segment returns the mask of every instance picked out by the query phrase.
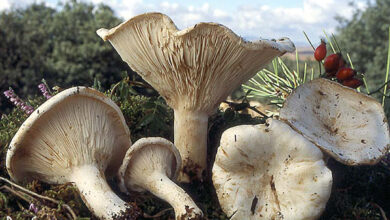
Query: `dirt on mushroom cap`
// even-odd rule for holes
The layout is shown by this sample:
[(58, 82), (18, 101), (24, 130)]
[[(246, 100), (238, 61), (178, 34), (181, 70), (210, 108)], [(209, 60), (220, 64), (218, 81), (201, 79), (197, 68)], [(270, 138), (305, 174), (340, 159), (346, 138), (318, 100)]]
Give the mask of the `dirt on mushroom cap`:
[(269, 125), (246, 125), (230, 128), (223, 133), (213, 169), (213, 182), (222, 208), (226, 214), (234, 219), (315, 219), (321, 214), (330, 195), (332, 183), (332, 175), (330, 170), (324, 165), (322, 152), (311, 143), (284, 123), (276, 120), (268, 120)]
[(297, 131), (301, 133), (325, 152), (337, 160), (348, 165), (360, 165), (365, 164), (372, 165), (377, 163), (387, 153), (390, 146), (389, 126), (381, 104), (373, 98), (341, 85), (339, 83), (324, 79), (317, 79), (300, 86), (288, 97), (280, 111), (280, 118), (288, 123)]

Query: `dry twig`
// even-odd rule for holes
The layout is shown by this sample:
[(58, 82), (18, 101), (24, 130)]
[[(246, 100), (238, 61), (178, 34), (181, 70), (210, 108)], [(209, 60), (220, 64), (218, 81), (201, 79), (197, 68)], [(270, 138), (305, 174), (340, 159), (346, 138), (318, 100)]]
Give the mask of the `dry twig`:
[(143, 215), (144, 218), (158, 218), (162, 216), (168, 211), (174, 210), (172, 208), (168, 208), (166, 209), (165, 209), (159, 212), (154, 215), (150, 215), (145, 213)]
[(40, 195), (25, 188), (5, 178), (1, 177), (0, 176), (0, 180), (1, 180), (22, 191), (27, 194), (35, 197), (41, 199), (49, 201), (57, 205), (59, 205), (65, 208), (71, 215), (74, 220), (78, 219), (76, 215), (69, 205), (63, 203), (59, 201), (52, 198), (41, 195)]
[(388, 220), (387, 219), (385, 212), (382, 208), (383, 207), (381, 207), (377, 204), (373, 202), (371, 202), (371, 205), (379, 209), (380, 212), (384, 220)]

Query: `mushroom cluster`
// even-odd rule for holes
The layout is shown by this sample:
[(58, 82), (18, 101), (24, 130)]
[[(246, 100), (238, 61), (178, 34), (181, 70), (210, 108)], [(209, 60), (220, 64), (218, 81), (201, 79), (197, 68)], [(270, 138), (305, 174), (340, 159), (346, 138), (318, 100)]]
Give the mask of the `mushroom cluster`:
[[(79, 190), (82, 198), (87, 206), (99, 219), (135, 219), (139, 213), (138, 208), (121, 199), (109, 186), (106, 179), (117, 176), (120, 190), (125, 193), (148, 191), (169, 203), (174, 209), (176, 219), (204, 219), (203, 212), (186, 192), (175, 183), (177, 179), (183, 182), (202, 180), (206, 165), (208, 118), (234, 89), (247, 80), (276, 56), (295, 50), (294, 44), (287, 38), (247, 42), (222, 25), (211, 23), (200, 23), (184, 30), (178, 30), (170, 18), (160, 13), (147, 13), (135, 17), (110, 30), (101, 29), (96, 32), (105, 40), (109, 40), (125, 62), (157, 90), (174, 110), (174, 144), (165, 139), (157, 137), (142, 138), (132, 145), (130, 133), (119, 107), (112, 101), (98, 91), (84, 87), (76, 87), (68, 89), (51, 98), (32, 113), (13, 138), (7, 153), (6, 164), (10, 177), (17, 182), (24, 182), (36, 179), (49, 183), (57, 184), (72, 182)], [(332, 173), (325, 165), (322, 151), (329, 154), (337, 160), (348, 165), (376, 164), (390, 147), (389, 127), (382, 108), (375, 100), (326, 79), (318, 79), (302, 85), (289, 96), (280, 112), (280, 120), (270, 118), (265, 125), (243, 125), (228, 129), (223, 133), (212, 171), (213, 182), (222, 208), (233, 219), (315, 219), (320, 216), (330, 195), (332, 184)]]
[(54, 184), (60, 184), (71, 182), (78, 188), (85, 203), (96, 216), (103, 219), (109, 219), (126, 214), (131, 216), (136, 210), (117, 196), (108, 185), (106, 179), (115, 176), (120, 166), (125, 153), (131, 144), (129, 131), (119, 107), (111, 100), (96, 90), (84, 87), (75, 87), (66, 90), (51, 98), (34, 111), (22, 125), (10, 143), (6, 158), (6, 167), (11, 178), (18, 182), (25, 182), (35, 179)]
[(55, 184), (71, 182), (78, 188), (84, 201), (90, 210), (99, 218), (106, 219), (120, 218), (129, 213), (137, 214), (135, 208), (118, 197), (111, 189), (106, 180), (114, 176), (119, 172), (120, 188), (123, 192), (147, 190), (170, 203), (174, 207), (177, 219), (203, 219), (203, 213), (185, 192), (173, 182), (179, 176), (182, 181), (201, 180), (206, 167), (207, 137), (208, 118), (225, 98), (237, 87), (248, 79), (275, 57), (295, 49), (293, 44), (287, 37), (276, 40), (261, 40), (254, 42), (247, 42), (222, 25), (211, 23), (201, 23), (187, 29), (179, 31), (168, 16), (158, 13), (148, 13), (137, 16), (110, 30), (101, 29), (96, 32), (105, 40), (109, 40), (124, 60), (160, 93), (175, 112), (175, 143), (179, 149), (168, 141), (160, 138), (148, 138), (139, 140), (131, 147), (130, 133), (118, 106), (99, 92), (85, 87), (77, 87), (66, 90), (58, 94), (39, 107), (23, 124), (11, 142), (6, 161), (7, 168), (11, 178), (18, 182), (23, 182), (35, 179)]
[(326, 167), (320, 150), (346, 165), (375, 165), (387, 153), (390, 146), (389, 126), (381, 105), (374, 99), (336, 82), (320, 78), (304, 84), (298, 87), (293, 93), (289, 95), (280, 111), (280, 121), (275, 119), (268, 119), (266, 125), (244, 125), (231, 128), (223, 133), (213, 169), (213, 181), (222, 209), (233, 219), (317, 219), (324, 209), (331, 191), (332, 179), (331, 172)]
[(192, 179), (201, 180), (206, 166), (208, 117), (213, 114), (219, 105), (231, 92), (261, 69), (274, 58), (288, 52), (295, 50), (294, 44), (287, 38), (282, 38), (278, 40), (261, 40), (254, 42), (247, 42), (222, 25), (213, 23), (200, 23), (183, 30), (178, 30), (171, 19), (166, 15), (158, 13), (147, 13), (135, 17), (109, 30), (101, 28), (96, 32), (103, 40), (109, 40), (124, 61), (135, 71), (139, 74), (163, 96), (170, 107), (174, 108), (174, 143), (178, 148), (183, 161), (179, 178), (181, 182), (188, 182)]
[(158, 197), (167, 201), (174, 207), (176, 219), (202, 219), (204, 215), (187, 193), (173, 182), (177, 176), (181, 162), (180, 154), (172, 143), (162, 138), (144, 138), (139, 140), (131, 147), (130, 133), (123, 116), (118, 106), (103, 94), (93, 89), (85, 87), (75, 87), (63, 91), (51, 98), (34, 111), (22, 125), (12, 140), (7, 153), (6, 164), (10, 177), (17, 182), (27, 182), (35, 179), (54, 184), (73, 183), (78, 189), (85, 204), (94, 215), (101, 219), (135, 219), (140, 213), (139, 209), (124, 201), (112, 190), (107, 182), (107, 178), (118, 176), (120, 180), (120, 188), (124, 193), (129, 189), (136, 191), (148, 190)]

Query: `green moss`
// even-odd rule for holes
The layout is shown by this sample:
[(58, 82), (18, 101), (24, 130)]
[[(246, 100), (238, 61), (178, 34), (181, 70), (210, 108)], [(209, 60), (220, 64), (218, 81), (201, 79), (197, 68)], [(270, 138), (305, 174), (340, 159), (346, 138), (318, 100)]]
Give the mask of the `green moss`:
[(342, 164), (330, 158), (327, 165), (332, 171), (333, 177), (333, 186), (331, 196), (327, 204), (327, 208), (323, 214), (321, 219), (340, 219), (383, 219), (379, 207), (381, 207), (385, 212), (388, 217), (390, 214), (390, 188), (388, 187), (390, 184), (390, 169), (387, 164), (382, 162), (374, 166), (347, 166)]
[(126, 99), (121, 102), (117, 103), (120, 107), (124, 115), (127, 124), (131, 132), (132, 141), (134, 142), (139, 139), (143, 137), (160, 136), (172, 140), (173, 136), (173, 123), (172, 125), (173, 117), (173, 112), (165, 103), (163, 99), (154, 97), (148, 97), (137, 95), (131, 95)]

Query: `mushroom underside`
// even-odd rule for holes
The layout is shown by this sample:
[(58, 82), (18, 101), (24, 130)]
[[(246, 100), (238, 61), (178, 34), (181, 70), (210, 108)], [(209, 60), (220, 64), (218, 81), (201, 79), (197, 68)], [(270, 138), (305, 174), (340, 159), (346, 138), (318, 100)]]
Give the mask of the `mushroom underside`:
[[(105, 171), (107, 167), (111, 170), (117, 170), (120, 164), (120, 160), (129, 146), (130, 142), (128, 130), (123, 127), (121, 119), (113, 109), (105, 108), (100, 108), (102, 102), (93, 98), (79, 97), (73, 97), (63, 101), (60, 105), (56, 105), (46, 112), (40, 112), (40, 107), (35, 113), (39, 117), (28, 125), (24, 124), (20, 129), (27, 129), (22, 135), (18, 135), (10, 145), (13, 150), (13, 155), (9, 160), (8, 168), (13, 178), (18, 181), (28, 181), (34, 179), (39, 179), (49, 183), (64, 183), (68, 181), (67, 177), (71, 174), (72, 168), (90, 164), (95, 164)], [(117, 148), (116, 152), (111, 150), (111, 146)], [(24, 165), (29, 163), (29, 167)]]
[(181, 158), (179, 153), (175, 146), (169, 141), (165, 139), (157, 137), (151, 137), (147, 138), (143, 138), (134, 143), (126, 154), (124, 161), (119, 171), (119, 184), (120, 188), (123, 192), (127, 192), (128, 190), (139, 191), (149, 191), (157, 197), (166, 201), (172, 206), (175, 212), (176, 219), (202, 219), (203, 215), (202, 211), (197, 206), (188, 194), (174, 182), (177, 176), (181, 162)]
[(129, 131), (119, 107), (113, 102), (98, 91), (84, 87), (74, 87), (58, 93), (35, 110), (22, 125), (10, 143), (10, 147), (7, 152), (6, 165), (10, 177), (17, 182), (25, 182), (37, 179), (49, 183), (60, 184), (71, 182), (79, 189), (81, 197), (91, 212), (100, 219), (113, 219), (115, 215), (118, 217), (124, 214), (133, 216), (138, 215), (138, 210), (119, 198), (111, 189), (105, 179), (114, 175), (118, 169), (125, 153), (131, 144)]
[(275, 57), (295, 50), (294, 44), (287, 38), (282, 38), (274, 41), (268, 40), (261, 40), (254, 42), (249, 42), (236, 35), (229, 29), (221, 25), (213, 23), (200, 23), (192, 27), (179, 31), (168, 16), (158, 13), (147, 13), (135, 17), (110, 30), (101, 29), (96, 32), (105, 40), (109, 40), (124, 61), (146, 81), (155, 88), (175, 111), (175, 144), (178, 148), (183, 160), (181, 171), (180, 180), (187, 182), (193, 179), (202, 179), (202, 174), (206, 167), (207, 141), (207, 126), (208, 116), (214, 113), (221, 102), (240, 85), (255, 74)]

